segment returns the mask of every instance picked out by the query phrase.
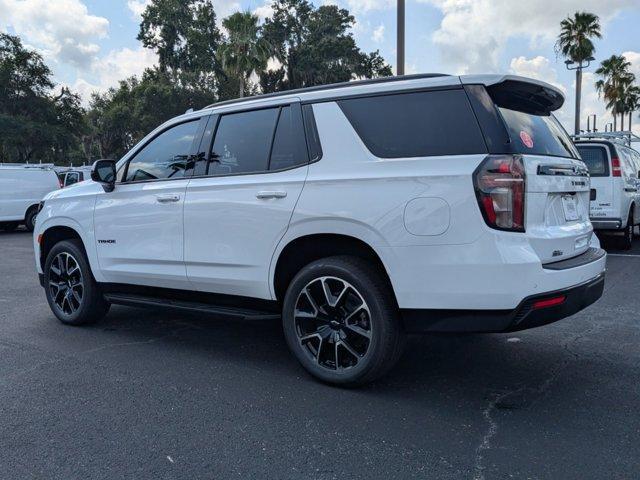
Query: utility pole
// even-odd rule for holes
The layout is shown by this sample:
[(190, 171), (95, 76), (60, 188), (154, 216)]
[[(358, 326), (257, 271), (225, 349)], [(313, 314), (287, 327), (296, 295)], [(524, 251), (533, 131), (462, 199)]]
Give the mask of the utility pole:
[(397, 75), (405, 75), (405, 0), (397, 0)]
[(575, 133), (576, 135), (580, 134), (580, 114), (581, 100), (582, 78), (582, 70), (590, 65), (591, 61), (595, 60), (592, 56), (583, 60), (580, 60), (576, 65), (576, 62), (570, 59), (566, 60), (565, 63), (567, 70), (576, 70), (576, 91), (575, 114)]

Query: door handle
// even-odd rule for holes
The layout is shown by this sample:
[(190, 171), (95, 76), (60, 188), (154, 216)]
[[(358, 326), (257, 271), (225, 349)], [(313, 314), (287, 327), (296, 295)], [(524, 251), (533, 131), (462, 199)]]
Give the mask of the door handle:
[(287, 196), (287, 192), (283, 191), (261, 191), (256, 194), (257, 199), (262, 199), (281, 198), (285, 198)]
[(180, 200), (180, 196), (175, 194), (168, 194), (164, 195), (156, 195), (156, 198), (157, 202), (162, 203), (171, 203), (176, 202)]

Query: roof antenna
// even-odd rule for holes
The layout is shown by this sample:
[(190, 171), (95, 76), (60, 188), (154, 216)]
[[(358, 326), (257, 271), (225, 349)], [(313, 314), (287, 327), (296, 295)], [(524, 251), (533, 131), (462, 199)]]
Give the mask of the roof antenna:
[(186, 110), (185, 114), (191, 113), (195, 110), (192, 108), (188, 108), (190, 109)]

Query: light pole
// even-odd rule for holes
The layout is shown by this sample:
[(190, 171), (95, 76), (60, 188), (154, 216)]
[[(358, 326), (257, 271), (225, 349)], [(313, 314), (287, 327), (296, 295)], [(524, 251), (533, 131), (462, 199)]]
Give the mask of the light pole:
[(405, 0), (397, 0), (397, 75), (404, 75), (405, 71)]
[(591, 61), (596, 60), (592, 57), (588, 57), (587, 59), (581, 60), (577, 63), (570, 59), (566, 60), (565, 63), (567, 70), (576, 70), (576, 92), (575, 115), (575, 133), (577, 136), (580, 132), (580, 107), (581, 97), (582, 75), (582, 70), (590, 65)]

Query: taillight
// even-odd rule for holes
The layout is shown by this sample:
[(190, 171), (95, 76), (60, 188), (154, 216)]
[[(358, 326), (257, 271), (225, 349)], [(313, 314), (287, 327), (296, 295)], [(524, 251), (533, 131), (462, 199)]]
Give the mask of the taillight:
[(486, 222), (490, 227), (501, 230), (524, 232), (525, 172), (522, 157), (509, 155), (492, 155), (487, 157), (474, 173), (474, 184), (480, 209)]
[(618, 157), (612, 157), (611, 161), (612, 169), (612, 176), (615, 177), (620, 177), (622, 176), (621, 167), (620, 161)]

